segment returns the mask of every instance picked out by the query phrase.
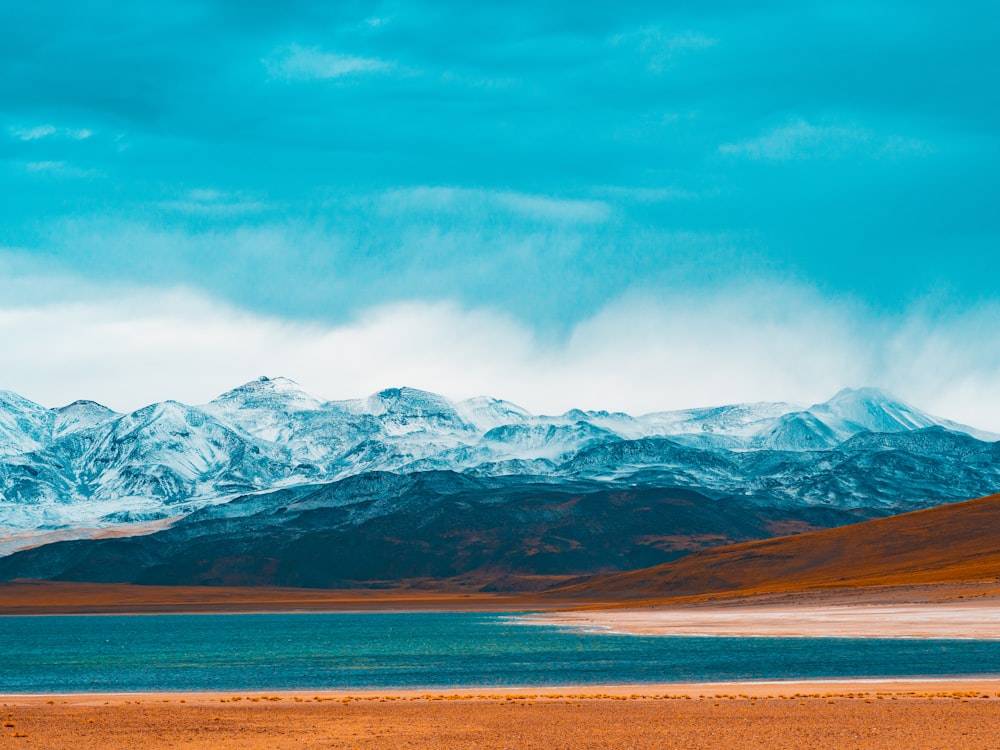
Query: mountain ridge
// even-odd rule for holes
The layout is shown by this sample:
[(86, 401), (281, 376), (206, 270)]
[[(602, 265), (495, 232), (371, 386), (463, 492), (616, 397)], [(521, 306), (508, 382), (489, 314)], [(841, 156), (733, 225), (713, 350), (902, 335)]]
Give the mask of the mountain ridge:
[[(483, 397), (456, 402), (417, 388), (388, 388), (366, 398), (335, 401), (316, 399), (287, 378), (260, 378), (229, 390), (202, 406), (165, 400), (122, 415), (87, 400), (50, 410), (8, 392), (0, 394), (0, 555), (35, 545), (33, 540), (86, 538), (108, 529), (121, 536), (167, 519), (186, 519), (206, 509), (228, 506), (231, 513), (277, 497), (284, 491), (334, 484), (352, 476), (449, 472), (477, 481), (523, 480), (550, 487), (583, 481), (597, 483), (609, 492), (678, 489), (693, 491), (713, 502), (724, 499), (774, 511), (792, 523), (815, 507), (846, 513), (883, 514), (966, 499), (1000, 489), (1000, 443), (981, 440), (983, 433), (925, 413), (876, 389), (845, 389), (826, 402), (805, 407), (779, 402), (729, 405), (632, 416), (619, 412), (571, 410), (561, 415), (539, 416), (502, 399)], [(405, 512), (378, 495), (372, 500), (390, 516)]]

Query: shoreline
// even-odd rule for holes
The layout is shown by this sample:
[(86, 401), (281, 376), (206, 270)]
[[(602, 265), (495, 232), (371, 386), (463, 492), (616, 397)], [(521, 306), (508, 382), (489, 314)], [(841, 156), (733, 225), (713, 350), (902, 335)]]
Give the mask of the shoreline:
[(357, 607), (343, 608), (334, 606), (309, 608), (287, 608), (281, 607), (254, 609), (169, 609), (150, 611), (85, 611), (13, 613), (0, 613), (0, 622), (5, 618), (88, 617), (117, 617), (172, 616), (201, 615), (269, 615), (329, 614), (363, 615), (386, 614), (494, 614), (518, 617), (572, 609), (569, 604), (562, 608), (525, 607), (513, 608), (500, 605), (473, 605), (466, 607), (430, 603), (426, 606), (416, 607), (399, 607), (390, 605), (375, 607)]
[(898, 677), (863, 677), (714, 681), (700, 682), (502, 686), (481, 686), (438, 688), (376, 688), (300, 689), (164, 690), (125, 692), (0, 693), (0, 703), (58, 700), (87, 702), (180, 699), (190, 703), (200, 701), (216, 702), (221, 698), (239, 696), (245, 700), (279, 698), (283, 700), (306, 699), (341, 700), (345, 698), (367, 700), (391, 697), (403, 700), (431, 700), (437, 698), (473, 700), (493, 700), (510, 696), (532, 695), (536, 698), (561, 699), (569, 695), (591, 699), (600, 699), (619, 696), (634, 696), (646, 699), (691, 695), (723, 690), (737, 690), (751, 696), (780, 697), (793, 688), (798, 692), (827, 692), (835, 688), (854, 695), (875, 692), (909, 693), (930, 692), (966, 692), (991, 693), (1000, 700), (1000, 672), (994, 675)]
[(305, 589), (258, 587), (158, 586), (18, 580), (0, 583), (0, 618), (7, 616), (69, 616), (199, 614), (336, 613), (387, 612), (534, 612), (567, 609), (580, 606), (581, 601), (551, 597), (543, 598), (531, 593), (489, 593), (473, 591), (408, 588), (382, 589)]
[(1000, 600), (989, 598), (963, 600), (877, 603), (857, 602), (824, 603), (822, 599), (779, 603), (746, 603), (687, 605), (651, 605), (643, 607), (594, 608), (574, 611), (546, 612), (515, 616), (516, 621), (528, 625), (561, 627), (613, 635), (754, 638), (831, 638), (1000, 640)]
[(509, 616), (512, 622), (528, 626), (552, 626), (612, 635), (754, 638), (835, 638), (1000, 640), (1000, 581), (972, 581), (954, 584), (891, 586), (760, 593), (748, 592), (671, 599), (632, 601), (610, 597), (603, 599), (570, 599), (531, 593), (492, 593), (411, 588), (333, 590), (217, 587), (172, 587), (32, 581), (0, 582), (0, 617), (213, 614), (255, 614), (490, 613)]

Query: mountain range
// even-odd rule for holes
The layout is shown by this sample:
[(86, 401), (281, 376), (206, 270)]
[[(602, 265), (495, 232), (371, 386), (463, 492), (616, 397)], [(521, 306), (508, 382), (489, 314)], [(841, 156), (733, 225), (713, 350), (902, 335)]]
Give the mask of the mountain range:
[(606, 572), (663, 563), (703, 547), (834, 526), (989, 494), (1000, 488), (1000, 445), (998, 436), (928, 414), (876, 389), (846, 389), (821, 404), (755, 403), (646, 414), (573, 410), (558, 416), (539, 416), (506, 401), (485, 397), (456, 402), (415, 388), (389, 388), (365, 399), (334, 401), (316, 399), (285, 378), (259, 378), (198, 407), (167, 400), (124, 415), (89, 400), (50, 410), (10, 392), (0, 392), (0, 555), (0, 576), (149, 582), (250, 583), (326, 586), (360, 585), (426, 577), (462, 579), (484, 586), (539, 586), (550, 577)]

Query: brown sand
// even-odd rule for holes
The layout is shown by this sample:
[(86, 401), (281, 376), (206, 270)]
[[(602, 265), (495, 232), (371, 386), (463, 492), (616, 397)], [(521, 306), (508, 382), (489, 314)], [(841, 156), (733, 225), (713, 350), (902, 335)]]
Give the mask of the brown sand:
[(121, 695), (0, 697), (0, 748), (233, 748), (445, 748), (768, 748), (996, 748), (1000, 723), (1000, 681), (950, 682), (894, 682), (729, 684), (586, 689), (562, 688), (414, 693), (318, 693)]
[(331, 590), (264, 587), (152, 586), (24, 580), (0, 583), (0, 615), (83, 614), (117, 614), (222, 612), (396, 610), (487, 611), (546, 610), (578, 605), (579, 601), (548, 597), (543, 600), (530, 594), (506, 594), (412, 588)]
[(534, 611), (543, 613), (524, 618), (528, 622), (607, 629), (617, 632), (648, 634), (740, 636), (794, 636), (1000, 638), (1000, 589), (996, 582), (877, 587), (732, 596), (722, 595), (687, 597), (673, 600), (580, 602), (513, 594), (494, 594), (407, 590), (323, 590), (260, 588), (161, 587), (31, 581), (0, 583), (0, 615), (31, 614), (293, 611), (415, 611)]
[(762, 593), (734, 592), (639, 600), (610, 593), (606, 596), (563, 598), (549, 594), (480, 592), (431, 587), (434, 582), (421, 582), (426, 588), (416, 586), (381, 589), (350, 589), (340, 590), (263, 587), (150, 586), (32, 580), (0, 582), (0, 615), (191, 613), (203, 612), (415, 610), (459, 611), (494, 611), (641, 608), (652, 606), (761, 606), (778, 604), (782, 606), (861, 604), (875, 605), (924, 603), (929, 604), (967, 600), (992, 601), (1000, 606), (1000, 581), (880, 586)]

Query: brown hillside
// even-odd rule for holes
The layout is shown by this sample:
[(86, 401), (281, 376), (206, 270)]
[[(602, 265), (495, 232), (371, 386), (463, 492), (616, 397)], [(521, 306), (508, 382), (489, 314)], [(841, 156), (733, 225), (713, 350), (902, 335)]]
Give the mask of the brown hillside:
[(553, 594), (594, 597), (663, 598), (727, 592), (758, 593), (868, 586), (889, 586), (967, 581), (1000, 580), (1000, 494), (833, 529), (721, 547), (697, 552), (673, 562), (628, 572), (592, 578), (577, 584), (556, 589)]

